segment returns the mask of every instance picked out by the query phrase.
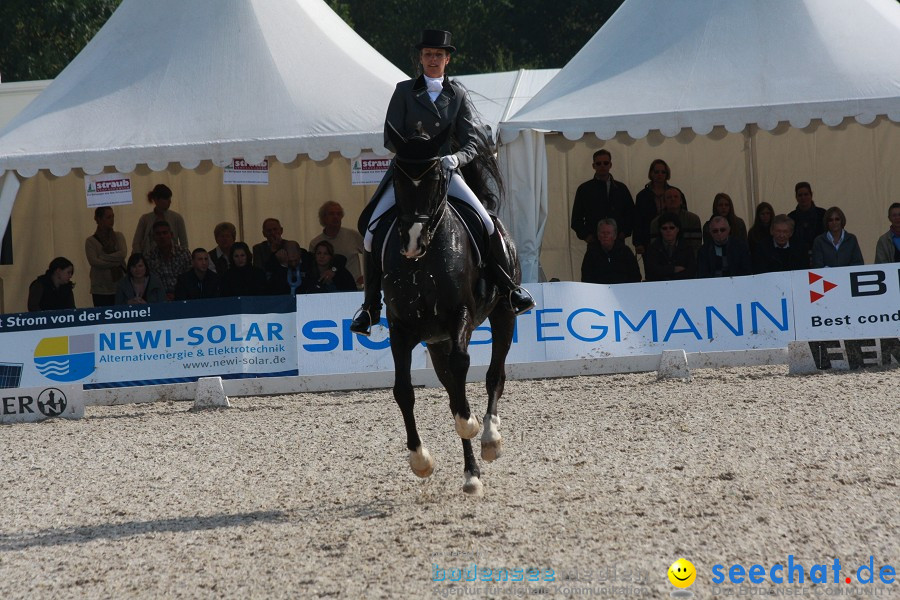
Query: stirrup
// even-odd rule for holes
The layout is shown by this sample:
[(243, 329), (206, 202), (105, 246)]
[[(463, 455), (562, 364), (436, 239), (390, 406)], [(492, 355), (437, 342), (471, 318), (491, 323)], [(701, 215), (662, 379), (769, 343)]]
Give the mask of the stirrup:
[[(509, 291), (507, 298), (507, 302), (513, 312), (518, 316), (534, 308), (536, 304), (533, 297), (528, 290), (521, 286), (518, 287)], [(513, 301), (513, 295), (517, 292), (524, 293), (527, 297), (528, 305), (522, 304), (517, 308)]]
[[(354, 316), (349, 328), (351, 332), (368, 337), (372, 332), (373, 321), (372, 316), (369, 310), (362, 306), (354, 314)], [(363, 319), (363, 315), (365, 315), (365, 322)]]

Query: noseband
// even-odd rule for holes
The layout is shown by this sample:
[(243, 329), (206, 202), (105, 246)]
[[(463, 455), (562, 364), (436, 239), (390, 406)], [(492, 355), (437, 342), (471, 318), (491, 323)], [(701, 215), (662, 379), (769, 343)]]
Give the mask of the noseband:
[[(401, 159), (395, 160), (394, 167), (410, 181), (414, 188), (418, 188), (428, 173), (435, 169), (440, 173), (439, 182), (435, 194), (440, 196), (440, 200), (434, 205), (434, 209), (426, 214), (401, 214), (399, 218), (402, 223), (411, 226), (417, 223), (423, 224), (423, 234), (419, 237), (424, 250), (418, 258), (423, 257), (427, 250), (427, 246), (443, 217), (446, 204), (450, 178), (447, 171), (441, 167), (440, 156), (426, 159)], [(416, 177), (409, 174), (401, 165), (401, 161), (411, 165), (429, 164), (429, 166)], [(433, 198), (426, 198), (430, 205)]]

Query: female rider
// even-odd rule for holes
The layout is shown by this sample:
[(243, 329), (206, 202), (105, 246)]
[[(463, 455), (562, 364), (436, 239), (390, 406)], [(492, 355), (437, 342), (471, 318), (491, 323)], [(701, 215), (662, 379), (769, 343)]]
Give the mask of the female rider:
[[(445, 76), (445, 70), (455, 49), (451, 42), (451, 33), (438, 30), (424, 30), (421, 43), (416, 45), (423, 74), (416, 78), (398, 83), (388, 107), (385, 128), (385, 144), (389, 149), (393, 149), (387, 135), (388, 123), (404, 137), (413, 136), (419, 124), (432, 138), (449, 126), (452, 133), (442, 150), (441, 165), (452, 172), (448, 194), (464, 201), (477, 211), (490, 235), (491, 249), (487, 261), (512, 310), (519, 315), (535, 306), (532, 297), (510, 278), (513, 270), (491, 217), (457, 170), (474, 159), (478, 151), (478, 127), (471, 102), (465, 90), (461, 85)], [(372, 325), (379, 321), (381, 306), (381, 275), (379, 261), (372, 257), (373, 224), (395, 203), (393, 186), (387, 180), (391, 174), (390, 169), (372, 201), (378, 201), (373, 212), (366, 211), (361, 221), (364, 240), (365, 295), (363, 304), (350, 326), (352, 332), (370, 336)], [(458, 150), (451, 153), (451, 141)]]

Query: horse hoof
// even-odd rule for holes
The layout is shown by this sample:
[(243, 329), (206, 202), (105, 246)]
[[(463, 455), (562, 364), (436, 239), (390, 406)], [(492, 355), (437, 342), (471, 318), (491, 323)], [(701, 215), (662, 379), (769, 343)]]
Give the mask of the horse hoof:
[(410, 451), (409, 458), (409, 464), (411, 469), (415, 475), (421, 478), (427, 478), (433, 473), (434, 467), (434, 461), (429, 452), (426, 448), (420, 446), (416, 451)]
[(466, 475), (465, 481), (463, 487), (464, 493), (475, 496), (483, 496), (483, 485), (477, 476)]
[(457, 415), (455, 418), (455, 425), (458, 435), (463, 439), (472, 439), (478, 434), (481, 424), (475, 415), (471, 415), (467, 421)]
[(498, 439), (494, 441), (482, 441), (481, 446), (481, 456), (484, 461), (488, 462), (492, 462), (502, 456), (502, 439)]

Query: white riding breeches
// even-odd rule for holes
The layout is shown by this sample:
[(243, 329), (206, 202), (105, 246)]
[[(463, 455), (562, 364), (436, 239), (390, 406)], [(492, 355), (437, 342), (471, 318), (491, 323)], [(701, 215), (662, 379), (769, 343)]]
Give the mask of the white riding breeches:
[[(450, 180), (448, 194), (461, 199), (476, 211), (485, 225), (489, 235), (493, 234), (495, 230), (493, 221), (482, 203), (474, 194), (460, 174), (454, 171)], [(373, 235), (371, 224), (380, 217), (395, 204), (395, 195), (394, 188), (390, 183), (386, 188), (380, 198), (371, 218), (364, 237), (364, 250), (371, 252)]]

